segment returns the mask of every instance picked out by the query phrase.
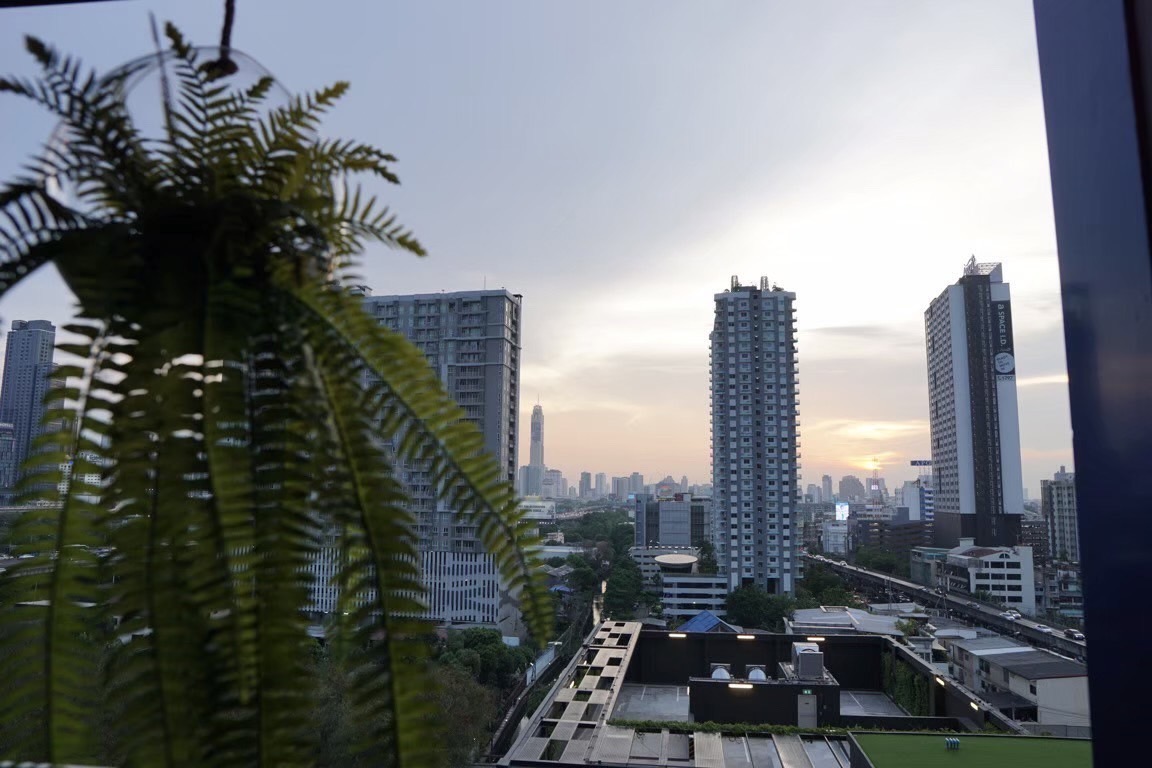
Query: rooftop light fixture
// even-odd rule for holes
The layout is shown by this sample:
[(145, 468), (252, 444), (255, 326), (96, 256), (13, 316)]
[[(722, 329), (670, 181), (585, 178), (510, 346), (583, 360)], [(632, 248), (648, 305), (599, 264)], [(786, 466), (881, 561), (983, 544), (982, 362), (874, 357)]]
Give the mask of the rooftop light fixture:
[(679, 639), (686, 638), (686, 633), (671, 633), (667, 636), (670, 638), (675, 638)]
[(752, 689), (753, 685), (749, 683), (729, 683), (727, 687), (734, 689)]
[(754, 640), (756, 635), (740, 634), (736, 636), (738, 640)]
[(940, 677), (935, 677), (935, 681), (942, 687), (946, 687), (946, 683), (945, 680)]
[(825, 637), (815, 636), (813, 637), (808, 637), (805, 639), (809, 642), (821, 642), (825, 641)]
[(970, 702), (970, 706), (973, 710), (978, 711), (980, 711), (980, 708), (978, 704), (974, 702)]

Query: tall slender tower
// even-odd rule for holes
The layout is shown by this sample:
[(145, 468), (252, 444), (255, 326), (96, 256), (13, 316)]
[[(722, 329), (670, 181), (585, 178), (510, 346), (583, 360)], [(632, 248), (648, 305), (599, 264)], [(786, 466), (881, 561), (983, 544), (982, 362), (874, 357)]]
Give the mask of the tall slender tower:
[(1018, 544), (1023, 507), (1021, 460), (1010, 293), (999, 263), (976, 263), (974, 258), (968, 262), (958, 283), (947, 287), (928, 307), (925, 317), (934, 496), (934, 535), (936, 546), (955, 547), (960, 538), (973, 538), (978, 546), (1013, 546)]
[[(18, 480), (23, 462), (27, 459), (34, 440), (40, 433), (44, 410), (43, 399), (51, 383), (55, 328), (51, 322), (44, 320), (15, 320), (8, 334), (2, 388), (0, 392), (0, 444), (0, 489), (12, 489)], [(12, 425), (10, 431), (1, 425)]]
[(801, 576), (793, 509), (799, 497), (797, 439), (797, 355), (794, 315), (795, 294), (777, 288), (762, 277), (759, 286), (742, 286), (734, 276), (729, 290), (715, 295), (715, 323), (711, 336), (713, 504), (711, 533), (720, 566), (728, 571), (731, 588), (757, 583), (771, 593), (793, 593)]
[(531, 419), (530, 461), (530, 465), (542, 467), (545, 466), (544, 459), (544, 419), (541, 405), (537, 404), (533, 408)]

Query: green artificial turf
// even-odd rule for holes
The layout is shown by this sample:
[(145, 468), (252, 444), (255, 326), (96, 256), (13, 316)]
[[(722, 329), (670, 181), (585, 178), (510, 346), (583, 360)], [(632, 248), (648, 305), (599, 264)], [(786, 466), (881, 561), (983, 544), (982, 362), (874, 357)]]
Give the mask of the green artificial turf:
[(1034, 737), (988, 736), (977, 735), (960, 736), (960, 750), (945, 750), (945, 735), (917, 735), (857, 733), (854, 737), (876, 768), (997, 768), (1002, 765), (1011, 768), (1091, 768), (1091, 745), (1090, 741)]

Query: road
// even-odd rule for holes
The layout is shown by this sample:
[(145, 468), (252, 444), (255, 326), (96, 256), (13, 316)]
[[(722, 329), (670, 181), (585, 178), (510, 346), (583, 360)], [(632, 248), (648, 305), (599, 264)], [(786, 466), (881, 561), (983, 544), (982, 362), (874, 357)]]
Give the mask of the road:
[(862, 584), (885, 595), (892, 593), (895, 602), (901, 602), (899, 595), (906, 595), (927, 607), (938, 606), (943, 602), (948, 614), (988, 628), (1003, 635), (1013, 636), (1035, 647), (1050, 650), (1065, 656), (1081, 660), (1086, 660), (1086, 642), (1066, 638), (1062, 628), (1052, 628), (1051, 633), (1040, 631), (1046, 625), (1026, 617), (1013, 621), (1000, 616), (1006, 610), (1002, 607), (979, 603), (967, 594), (938, 593), (927, 587), (880, 572), (872, 571), (817, 555), (805, 554), (804, 558), (809, 562), (827, 567), (844, 577), (849, 583)]

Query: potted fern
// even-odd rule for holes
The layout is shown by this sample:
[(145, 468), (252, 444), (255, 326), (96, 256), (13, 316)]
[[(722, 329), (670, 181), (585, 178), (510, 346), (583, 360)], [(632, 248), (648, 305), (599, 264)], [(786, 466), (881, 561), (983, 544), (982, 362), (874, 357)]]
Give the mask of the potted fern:
[[(36, 555), (0, 578), (4, 612), (0, 625), (0, 757), (92, 764), (109, 754), (128, 765), (304, 765), (312, 762), (307, 622), (308, 564), (328, 535), (340, 549), (340, 603), (333, 635), (368, 651), (352, 674), (356, 713), (393, 765), (436, 763), (436, 718), (425, 691), (421, 586), (413, 519), (393, 470), (397, 462), (423, 461), (462, 515), (471, 516), (536, 638), (545, 639), (551, 611), (547, 593), (535, 579), (528, 532), (497, 466), (416, 348), (372, 321), (350, 289), (357, 256), (370, 240), (419, 256), (424, 252), (413, 235), (351, 181), (364, 172), (394, 183), (391, 156), (366, 144), (319, 137), (319, 118), (348, 88), (343, 83), (272, 106), (270, 77), (242, 86), (168, 25), (168, 50), (156, 56), (165, 85), (159, 136), (146, 136), (126, 103), (127, 86), (148, 60), (100, 77), (33, 38), (26, 45), (41, 69), (37, 80), (0, 79), (0, 91), (34, 100), (61, 120), (58, 136), (0, 194), (0, 296), (42, 265), (55, 264), (78, 300), (60, 388), (51, 391), (49, 420), (64, 427), (42, 435), (25, 480), (29, 498), (43, 502), (20, 523), (19, 536)], [(98, 682), (90, 677), (93, 640), (114, 639)], [(120, 738), (109, 748), (100, 713), (114, 705)]]

